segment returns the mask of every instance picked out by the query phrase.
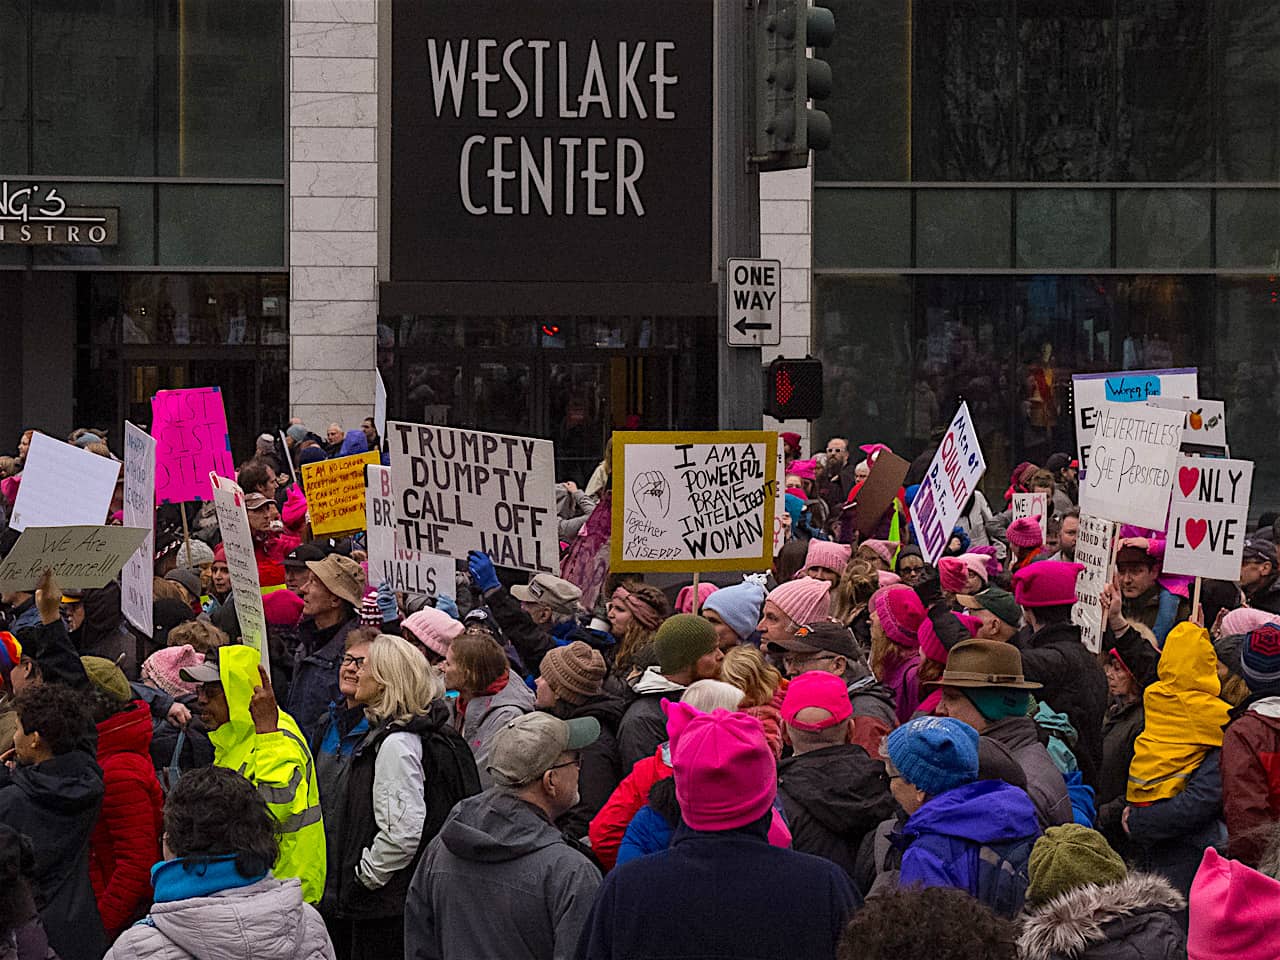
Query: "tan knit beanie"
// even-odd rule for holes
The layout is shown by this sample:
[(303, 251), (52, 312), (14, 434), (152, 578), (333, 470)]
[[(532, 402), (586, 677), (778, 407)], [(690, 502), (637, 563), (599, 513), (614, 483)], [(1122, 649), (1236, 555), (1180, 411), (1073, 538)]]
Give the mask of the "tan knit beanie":
[(541, 674), (546, 680), (558, 698), (573, 704), (580, 704), (601, 693), (606, 670), (605, 662), (601, 654), (583, 641), (575, 641), (567, 645), (555, 647), (545, 654), (541, 663)]

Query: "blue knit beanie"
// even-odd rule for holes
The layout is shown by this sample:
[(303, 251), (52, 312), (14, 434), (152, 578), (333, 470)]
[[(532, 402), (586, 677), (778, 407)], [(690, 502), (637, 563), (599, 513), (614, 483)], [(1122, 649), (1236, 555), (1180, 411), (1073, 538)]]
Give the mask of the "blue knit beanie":
[(1242, 676), (1250, 692), (1272, 694), (1280, 690), (1280, 626), (1270, 622), (1248, 633), (1241, 651)]
[(887, 740), (889, 759), (906, 781), (932, 798), (952, 789), (976, 781), (978, 774), (978, 750), (979, 736), (976, 730), (963, 722), (948, 717), (920, 717), (892, 731)]
[(715, 611), (727, 626), (743, 641), (755, 630), (759, 623), (766, 592), (763, 585), (752, 580), (746, 580), (739, 584), (719, 589), (710, 595), (702, 604), (702, 611)]

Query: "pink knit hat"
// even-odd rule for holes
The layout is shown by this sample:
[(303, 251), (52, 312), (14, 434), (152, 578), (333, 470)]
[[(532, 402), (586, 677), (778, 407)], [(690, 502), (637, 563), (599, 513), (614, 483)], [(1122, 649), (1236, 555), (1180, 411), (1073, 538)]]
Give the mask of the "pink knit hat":
[(806, 577), (802, 577), (777, 586), (766, 598), (772, 602), (796, 624), (801, 625), (822, 621), (829, 618), (831, 598), (830, 594), (832, 585), (828, 582)]
[(918, 632), (922, 622), (926, 619), (926, 612), (921, 601), (915, 591), (903, 585), (897, 585), (876, 591), (871, 600), (872, 607), (886, 636), (895, 643), (905, 647), (914, 648), (918, 646)]
[[(937, 663), (946, 663), (949, 652), (940, 639), (930, 617), (926, 616), (917, 633), (921, 655)], [(953, 615), (964, 625), (968, 632), (970, 639), (977, 637), (983, 621), (979, 618), (966, 614), (954, 613)]]
[[(692, 584), (682, 587), (678, 594), (675, 606), (676, 613), (688, 614), (693, 612), (693, 597)], [(716, 585), (701, 581), (698, 586), (698, 608), (700, 612), (707, 598), (718, 589)]]
[(941, 557), (938, 562), (938, 569), (941, 589), (952, 594), (963, 594), (967, 592), (966, 587), (968, 582), (969, 568), (960, 557)]
[(452, 640), (464, 631), (464, 625), (443, 611), (432, 607), (426, 607), (406, 618), (401, 625), (402, 632), (407, 631), (411, 636), (428, 649), (442, 657), (447, 656)]
[(869, 539), (861, 542), (858, 549), (867, 548), (873, 552), (884, 561), (887, 565), (891, 565), (894, 552), (897, 545), (889, 541), (883, 540)]
[[(747, 714), (719, 709), (706, 715), (682, 703), (671, 704), (668, 724), (677, 728), (671, 739), (672, 763), (675, 773), (676, 792), (684, 821), (693, 830), (724, 831), (742, 827), (761, 819), (769, 812), (776, 794), (776, 762), (759, 720)], [(692, 713), (685, 722), (672, 725), (670, 717)]]
[(1222, 636), (1233, 636), (1246, 634), (1259, 627), (1269, 623), (1280, 622), (1280, 615), (1274, 614), (1267, 611), (1254, 608), (1242, 607), (1226, 613), (1222, 622)]
[(289, 589), (278, 589), (265, 594), (262, 598), (263, 607), (266, 623), (270, 626), (295, 627), (301, 619), (304, 605), (303, 599)]
[(1083, 564), (1071, 562), (1046, 560), (1027, 565), (1013, 575), (1013, 583), (1016, 602), (1024, 608), (1031, 608), (1072, 604), (1076, 601), (1075, 588), (1079, 573), (1085, 569)]
[(189, 645), (161, 648), (145, 660), (141, 669), (141, 677), (144, 682), (174, 697), (196, 694), (198, 684), (180, 680), (180, 670), (204, 663), (204, 656)]
[(804, 568), (816, 566), (832, 570), (838, 575), (842, 573), (851, 558), (853, 548), (849, 545), (815, 539), (810, 540)]
[(817, 464), (815, 459), (810, 459), (806, 460), (797, 460), (792, 462), (786, 469), (786, 474), (796, 476), (802, 479), (812, 480), (816, 480), (816, 470)]
[(881, 570), (877, 570), (878, 583), (881, 588), (889, 586), (897, 585), (902, 583), (901, 577), (897, 574), (891, 571)]
[(1191, 889), (1187, 949), (1188, 960), (1276, 960), (1280, 955), (1274, 933), (1280, 920), (1280, 881), (1275, 880), (1239, 862), (1222, 857), (1210, 846), (1205, 852)]
[(1043, 545), (1044, 541), (1038, 519), (1030, 517), (1022, 517), (1009, 524), (1006, 533), (1006, 538), (1011, 546), (1027, 549)]

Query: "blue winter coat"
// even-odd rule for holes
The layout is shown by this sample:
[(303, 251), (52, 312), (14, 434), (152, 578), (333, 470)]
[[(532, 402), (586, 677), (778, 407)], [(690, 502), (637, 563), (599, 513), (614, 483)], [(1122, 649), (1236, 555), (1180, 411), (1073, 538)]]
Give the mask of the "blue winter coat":
[(628, 826), (620, 845), (616, 862), (617, 866), (646, 855), (667, 849), (671, 843), (673, 828), (663, 816), (651, 806), (646, 803), (635, 815)]
[(944, 886), (964, 890), (1001, 915), (1013, 917), (1021, 910), (1025, 894), (1030, 851), (1040, 831), (1035, 807), (1025, 791), (999, 780), (973, 782), (933, 797), (909, 817), (895, 843), (904, 847), (900, 877), (901, 885)]

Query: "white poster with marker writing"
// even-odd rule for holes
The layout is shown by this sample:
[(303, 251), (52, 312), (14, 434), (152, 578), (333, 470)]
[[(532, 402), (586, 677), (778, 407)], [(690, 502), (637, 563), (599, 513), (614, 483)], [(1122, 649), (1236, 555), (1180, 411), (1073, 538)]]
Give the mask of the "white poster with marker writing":
[(1080, 515), (1075, 560), (1084, 566), (1076, 581), (1076, 601), (1072, 609), (1072, 623), (1080, 627), (1082, 643), (1093, 653), (1100, 652), (1103, 623), (1099, 600), (1102, 589), (1110, 579), (1108, 568), (1112, 540), (1117, 526), (1112, 521), (1083, 514)]
[(45, 569), (51, 569), (62, 589), (84, 590), (101, 588), (114, 579), (130, 555), (136, 551), (146, 534), (146, 530), (120, 526), (79, 525), (59, 527), (28, 527), (0, 563), (0, 591), (33, 591)]
[(1198, 372), (1196, 368), (1172, 369), (1132, 370), (1076, 375), (1072, 377), (1073, 403), (1081, 480), (1085, 477), (1091, 464), (1095, 427), (1100, 408), (1104, 404), (1145, 404), (1153, 397), (1198, 397)]
[(1184, 415), (1183, 411), (1162, 409), (1143, 404), (1120, 404), (1102, 403), (1098, 408), (1095, 425), (1091, 466), (1079, 489), (1081, 511), (1090, 515), (1157, 530), (1166, 528), (1174, 471), (1181, 443)]
[(36, 432), (32, 436), (9, 526), (19, 532), (30, 526), (98, 525), (105, 523), (121, 468), (120, 462), (91, 452)]
[(1181, 456), (1177, 463), (1163, 567), (1165, 573), (1197, 576), (1234, 582), (1239, 579), (1248, 519), (1254, 465), (1252, 461)]
[(259, 575), (243, 492), (235, 482), (211, 473), (210, 478), (216, 515), (221, 532), (237, 615), (244, 644), (258, 650), (262, 664), (270, 673), (270, 667), (265, 616), (263, 608)]
[(1047, 523), (1049, 508), (1049, 501), (1047, 492), (1042, 491), (1034, 493), (1014, 493), (1012, 500), (1013, 520), (1029, 517), (1037, 520), (1040, 526), (1042, 541), (1047, 541)]
[(123, 522), (126, 527), (145, 529), (146, 534), (142, 544), (124, 565), (121, 577), (121, 612), (147, 638), (153, 635), (155, 476), (156, 441), (133, 423), (125, 421)]
[(434, 598), (440, 596), (454, 597), (456, 592), (454, 574), (454, 559), (406, 549), (397, 543), (395, 535), (394, 502), (390, 468), (370, 464), (366, 469), (366, 514), (369, 562), (368, 575), (370, 585), (376, 587), (388, 582), (395, 592)]
[(949, 426), (910, 506), (910, 513), (918, 542), (927, 562), (935, 564), (943, 552), (965, 504), (976, 488), (986, 469), (986, 464), (967, 405), (963, 402)]

